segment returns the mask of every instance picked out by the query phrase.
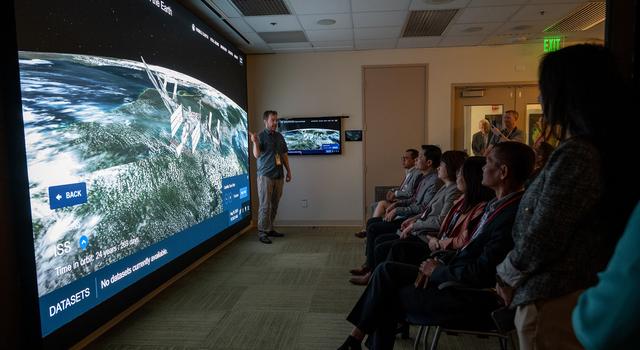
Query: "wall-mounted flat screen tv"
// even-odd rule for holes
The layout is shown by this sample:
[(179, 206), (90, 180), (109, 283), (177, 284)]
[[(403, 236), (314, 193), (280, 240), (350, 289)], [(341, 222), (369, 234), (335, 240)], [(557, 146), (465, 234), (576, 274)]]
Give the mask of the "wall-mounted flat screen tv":
[(334, 154), (341, 154), (342, 149), (341, 144), (341, 117), (318, 117), (316, 118), (282, 118), (278, 120), (278, 131), (283, 135), (287, 145), (289, 155), (311, 155)]
[(15, 2), (20, 84), (24, 135), (33, 244), (34, 270), (39, 306), (40, 335), (45, 338), (60, 335), (58, 345), (75, 337), (70, 333), (89, 331), (130, 304), (249, 223), (250, 208), (245, 55), (176, 1), (84, 0), (67, 1), (25, 0)]

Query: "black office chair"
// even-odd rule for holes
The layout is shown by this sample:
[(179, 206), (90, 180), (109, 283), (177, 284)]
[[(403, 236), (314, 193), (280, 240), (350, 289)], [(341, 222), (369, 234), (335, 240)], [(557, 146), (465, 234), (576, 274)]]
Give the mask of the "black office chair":
[[(435, 332), (430, 349), (436, 350), (441, 336), (444, 332), (448, 335), (457, 335), (462, 334), (475, 335), (482, 338), (494, 337), (498, 339), (501, 350), (507, 350), (509, 341), (511, 342), (512, 348), (516, 350), (516, 346), (510, 334), (515, 328), (514, 321), (515, 311), (506, 307), (502, 307), (492, 312), (485, 318), (461, 320), (458, 322), (451, 322), (446, 324), (428, 325), (420, 325), (417, 335), (414, 342), (414, 350), (418, 350), (421, 340), (424, 344), (424, 349), (426, 350), (428, 346), (428, 335), (431, 327), (435, 327)], [(456, 282), (446, 282), (439, 285), (437, 289), (455, 288), (461, 290), (471, 291), (481, 293), (488, 293), (497, 298), (499, 298), (494, 289), (485, 289), (471, 288)]]

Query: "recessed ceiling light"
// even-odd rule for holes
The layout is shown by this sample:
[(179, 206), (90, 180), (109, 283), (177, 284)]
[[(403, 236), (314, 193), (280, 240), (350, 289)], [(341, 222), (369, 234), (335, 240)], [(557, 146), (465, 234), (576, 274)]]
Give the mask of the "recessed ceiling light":
[(511, 29), (516, 31), (520, 31), (525, 30), (532, 28), (532, 26), (530, 25), (518, 25), (511, 28)]
[(462, 31), (467, 33), (471, 33), (476, 32), (483, 30), (483, 27), (469, 27), (463, 30)]
[(332, 25), (336, 23), (336, 20), (332, 19), (322, 19), (317, 21), (317, 24), (322, 25)]

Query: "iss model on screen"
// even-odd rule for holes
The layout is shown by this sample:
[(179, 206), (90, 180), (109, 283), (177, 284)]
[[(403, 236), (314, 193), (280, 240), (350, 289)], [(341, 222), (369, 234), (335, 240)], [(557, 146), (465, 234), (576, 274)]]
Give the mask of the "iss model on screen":
[(16, 3), (19, 68), (36, 275), (42, 337), (47, 336), (175, 259), (250, 216), (249, 175), (246, 100), (246, 73), (243, 54), (225, 41), (178, 4), (171, 1), (87, 1), (64, 2), (26, 1)]
[(278, 119), (278, 130), (283, 136), (287, 144), (289, 155), (308, 155), (331, 154), (341, 154), (341, 117), (319, 117), (317, 118), (300, 118)]

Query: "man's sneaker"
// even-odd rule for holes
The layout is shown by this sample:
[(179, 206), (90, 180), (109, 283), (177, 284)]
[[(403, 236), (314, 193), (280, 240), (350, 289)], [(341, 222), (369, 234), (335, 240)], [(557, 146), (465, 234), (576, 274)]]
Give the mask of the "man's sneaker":
[(259, 237), (259, 241), (266, 244), (271, 244), (272, 242), (265, 233), (260, 233)]
[(282, 233), (280, 233), (274, 230), (272, 230), (267, 233), (267, 235), (270, 237), (282, 237), (285, 235)]

